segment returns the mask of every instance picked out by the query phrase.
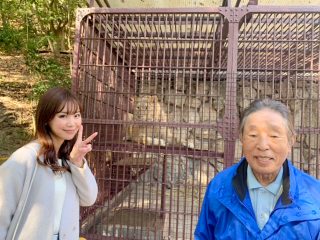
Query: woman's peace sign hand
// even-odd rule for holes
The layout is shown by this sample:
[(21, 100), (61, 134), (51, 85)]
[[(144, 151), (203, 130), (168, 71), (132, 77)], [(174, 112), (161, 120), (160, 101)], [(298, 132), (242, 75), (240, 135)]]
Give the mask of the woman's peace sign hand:
[(92, 134), (87, 138), (83, 140), (82, 141), (83, 130), (83, 126), (81, 125), (79, 129), (77, 139), (70, 154), (70, 161), (75, 165), (79, 167), (82, 167), (84, 163), (83, 159), (86, 154), (92, 150), (92, 146), (91, 141), (97, 136), (98, 132), (96, 132)]

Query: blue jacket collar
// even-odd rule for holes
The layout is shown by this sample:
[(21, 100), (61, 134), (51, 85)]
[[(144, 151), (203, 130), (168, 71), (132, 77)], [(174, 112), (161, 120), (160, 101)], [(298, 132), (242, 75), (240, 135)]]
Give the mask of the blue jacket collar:
[[(236, 173), (233, 178), (232, 180), (232, 184), (240, 200), (243, 201), (247, 192), (248, 187), (247, 184), (247, 168), (248, 164), (246, 159), (242, 157), (242, 159), (239, 163)], [(296, 182), (295, 184), (293, 177), (291, 180), (290, 177), (289, 162), (290, 161), (286, 160), (283, 164), (283, 179), (282, 177), (283, 185), (283, 192), (281, 196), (281, 200), (283, 205), (287, 205), (292, 203), (292, 197), (289, 195), (294, 195), (294, 193), (290, 192), (290, 182), (291, 184), (291, 191), (294, 191)]]

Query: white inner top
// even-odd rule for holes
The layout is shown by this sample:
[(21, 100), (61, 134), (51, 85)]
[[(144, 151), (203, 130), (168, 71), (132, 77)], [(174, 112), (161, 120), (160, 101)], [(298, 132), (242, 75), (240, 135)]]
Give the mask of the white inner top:
[[(54, 175), (54, 183), (55, 187), (54, 198), (54, 211), (55, 215), (54, 216), (54, 234), (58, 234), (59, 233), (61, 217), (63, 205), (65, 197), (66, 189), (66, 183), (65, 174), (63, 173), (59, 173)], [(62, 166), (62, 160), (60, 159), (58, 159), (59, 165)]]

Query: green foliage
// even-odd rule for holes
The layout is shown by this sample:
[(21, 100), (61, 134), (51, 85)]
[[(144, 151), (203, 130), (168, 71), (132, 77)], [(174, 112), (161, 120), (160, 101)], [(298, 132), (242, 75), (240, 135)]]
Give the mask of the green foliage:
[(22, 50), (25, 43), (24, 41), (25, 37), (24, 31), (16, 28), (14, 28), (8, 25), (4, 26), (5, 27), (0, 28), (0, 49), (8, 53), (19, 52)]
[(45, 91), (52, 87), (59, 86), (70, 88), (71, 86), (71, 81), (69, 68), (65, 65), (61, 64), (53, 55), (43, 56), (33, 51), (28, 51), (26, 58), (26, 62), (29, 68), (33, 73), (37, 75), (39, 80), (35, 85), (32, 92), (34, 99), (38, 99)]
[[(11, 53), (20, 52), (24, 54), (27, 65), (31, 73), (35, 74), (39, 80), (34, 86), (32, 98), (36, 99), (49, 88), (56, 86), (70, 87), (71, 83), (69, 65), (68, 61), (62, 61), (61, 52), (71, 52), (74, 33), (76, 7), (85, 6), (87, 0), (0, 0), (0, 50)], [(46, 54), (39, 53), (44, 51)]]
[(24, 49), (23, 48), (26, 41), (26, 33), (25, 29), (23, 11), (22, 6), (22, 2), (17, 0), (7, 0), (5, 1), (0, 1), (0, 48), (2, 51), (10, 53), (19, 52)]
[(48, 47), (52, 52), (56, 54), (69, 48), (71, 46), (67, 46), (67, 40), (71, 38), (71, 34), (70, 29), (74, 24), (76, 8), (80, 6), (85, 6), (86, 0), (26, 0), (26, 7), (30, 12), (31, 20), (34, 26), (38, 33), (44, 36), (47, 36), (47, 41)]
[(9, 25), (14, 21), (20, 21), (19, 17), (21, 16), (22, 5), (22, 1), (12, 0), (3, 0), (1, 1), (0, 2), (0, 14), (2, 25), (5, 26)]

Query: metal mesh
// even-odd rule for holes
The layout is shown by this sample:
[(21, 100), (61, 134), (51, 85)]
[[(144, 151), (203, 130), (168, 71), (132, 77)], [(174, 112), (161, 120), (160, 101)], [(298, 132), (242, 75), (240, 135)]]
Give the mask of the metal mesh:
[(219, 171), (239, 160), (242, 152), (238, 137), (239, 113), (254, 99), (267, 97), (280, 100), (287, 104), (294, 113), (294, 121), (298, 136), (291, 155), (293, 163), (316, 177), (320, 178), (319, 145), (319, 67), (320, 57), (319, 12), (301, 12), (276, 13), (273, 7), (270, 11), (237, 11), (227, 8), (198, 9), (135, 10), (85, 9), (79, 11), (74, 59), (73, 88), (81, 100), (84, 108), (83, 118), (86, 132), (99, 131), (89, 162), (99, 183), (99, 197), (94, 207), (82, 209), (82, 234), (90, 239), (192, 239), (206, 186)]
[(286, 104), (293, 114), (293, 121), (298, 135), (296, 143), (293, 148), (291, 158), (294, 164), (300, 168), (319, 178), (320, 174), (319, 161), (319, 131), (320, 127), (319, 122), (320, 117), (319, 106), (320, 89), (319, 83), (320, 77), (319, 73), (320, 65), (319, 50), (320, 30), (319, 25), (320, 13), (256, 13), (246, 15), (243, 20), (240, 30), (238, 48), (238, 69), (239, 73), (238, 84), (238, 103), (240, 111), (252, 101), (257, 98), (270, 98), (280, 100)]

